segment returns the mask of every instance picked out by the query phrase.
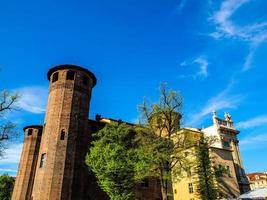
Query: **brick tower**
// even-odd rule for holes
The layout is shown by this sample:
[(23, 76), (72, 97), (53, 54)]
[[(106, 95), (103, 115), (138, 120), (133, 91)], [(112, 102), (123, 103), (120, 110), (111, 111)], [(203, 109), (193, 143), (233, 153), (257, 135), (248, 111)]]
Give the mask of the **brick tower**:
[(86, 171), (87, 169), (84, 161), (89, 139), (88, 124), (89, 103), (91, 98), (91, 93), (92, 89), (96, 84), (96, 79), (93, 73), (81, 67), (73, 65), (60, 65), (49, 70), (47, 76), (50, 83), (50, 88), (48, 102), (45, 119), (44, 129), (39, 153), (37, 166), (32, 195), (32, 200), (70, 200), (75, 199), (79, 200), (86, 199), (87, 181)]
[(35, 173), (37, 162), (39, 149), (41, 140), (42, 130), (42, 126), (28, 126), (24, 128), (24, 134), (25, 132), (23, 148), (20, 161), (18, 173), (17, 175), (12, 197), (12, 200), (29, 200), (31, 199), (31, 195)]

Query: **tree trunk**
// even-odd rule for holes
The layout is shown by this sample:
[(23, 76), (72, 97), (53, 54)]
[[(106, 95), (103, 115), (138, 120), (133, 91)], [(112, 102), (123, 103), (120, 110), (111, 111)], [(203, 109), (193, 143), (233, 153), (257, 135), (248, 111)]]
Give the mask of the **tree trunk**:
[(166, 183), (162, 183), (161, 188), (162, 200), (168, 200), (167, 191), (168, 193), (168, 187), (167, 189), (168, 184), (167, 181), (163, 181)]

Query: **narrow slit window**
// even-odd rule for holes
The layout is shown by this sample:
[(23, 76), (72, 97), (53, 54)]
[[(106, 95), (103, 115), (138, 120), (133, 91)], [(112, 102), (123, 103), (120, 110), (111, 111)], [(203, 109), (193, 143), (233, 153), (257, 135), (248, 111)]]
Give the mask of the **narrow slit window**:
[(69, 80), (74, 80), (75, 76), (75, 72), (73, 71), (69, 71), (68, 70), (66, 79)]
[(52, 77), (52, 82), (54, 82), (58, 81), (58, 72), (55, 72)]
[(31, 136), (33, 131), (34, 130), (30, 129), (28, 131), (28, 136)]
[(41, 156), (40, 164), (40, 168), (44, 167), (46, 159), (46, 153), (43, 153)]
[(62, 130), (60, 136), (60, 140), (64, 140), (65, 138), (65, 132), (66, 131)]

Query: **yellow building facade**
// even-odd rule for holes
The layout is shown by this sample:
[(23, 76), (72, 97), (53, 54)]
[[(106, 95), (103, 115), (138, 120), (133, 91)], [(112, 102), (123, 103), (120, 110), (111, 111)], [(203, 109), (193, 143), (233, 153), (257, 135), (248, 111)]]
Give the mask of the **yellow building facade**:
[[(196, 146), (201, 135), (210, 138), (215, 138), (215, 140), (209, 144), (209, 152), (212, 165), (212, 170), (214, 170), (214, 182), (221, 198), (233, 198), (237, 197), (241, 194), (250, 190), (249, 183), (246, 177), (238, 144), (237, 136), (240, 132), (235, 129), (230, 115), (226, 114), (224, 119), (219, 119), (214, 111), (212, 119), (213, 119), (213, 125), (204, 129), (188, 128), (182, 128), (176, 135), (190, 135)], [(199, 178), (193, 164), (191, 168), (186, 170), (182, 170), (181, 177), (173, 179), (173, 200), (201, 200), (198, 190), (198, 182)], [(188, 154), (187, 158), (190, 162), (189, 163), (195, 163), (197, 159), (196, 149), (193, 145), (186, 153)]]
[(250, 184), (251, 190), (254, 190), (262, 188), (267, 188), (267, 172), (263, 173), (253, 173), (247, 174), (247, 178), (248, 178)]

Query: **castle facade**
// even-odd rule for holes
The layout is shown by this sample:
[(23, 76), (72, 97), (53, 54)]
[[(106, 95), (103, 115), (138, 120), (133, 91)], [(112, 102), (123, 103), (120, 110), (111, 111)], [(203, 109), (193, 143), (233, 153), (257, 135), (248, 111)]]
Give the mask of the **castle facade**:
[[(24, 128), (24, 143), (20, 161), (19, 168), (12, 197), (12, 200), (104, 200), (108, 199), (107, 195), (99, 188), (96, 179), (93, 174), (85, 163), (85, 157), (90, 147), (90, 143), (92, 140), (91, 134), (101, 129), (113, 119), (103, 119), (98, 115), (95, 120), (88, 119), (92, 90), (96, 84), (97, 80), (94, 74), (85, 68), (73, 65), (61, 65), (52, 68), (48, 71), (47, 75), (50, 85), (47, 108), (43, 126), (37, 125), (28, 126)], [(233, 128), (231, 120), (221, 120), (214, 115), (214, 125), (210, 128), (194, 131), (208, 135), (217, 135), (222, 139), (213, 148), (213, 152), (217, 155), (219, 162), (223, 164), (227, 163), (232, 173), (232, 177), (222, 186), (226, 188), (226, 194), (228, 186), (232, 188), (233, 196), (237, 196), (244, 191), (248, 190), (240, 154), (237, 137), (238, 131)], [(148, 178), (142, 183), (136, 185), (136, 199), (141, 200), (161, 200), (160, 182), (154, 178)], [(175, 200), (197, 199), (190, 192), (194, 191), (193, 186), (189, 179), (184, 179), (178, 183), (173, 183), (173, 190), (170, 194), (170, 198)], [(183, 194), (189, 192), (190, 195), (183, 198)]]

